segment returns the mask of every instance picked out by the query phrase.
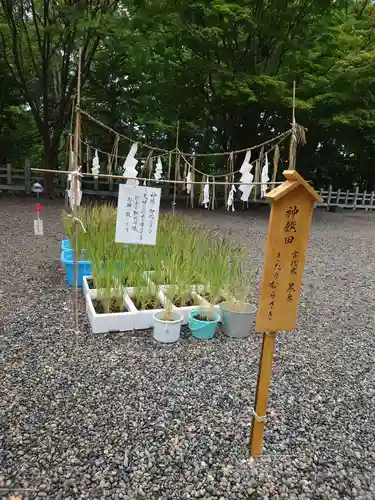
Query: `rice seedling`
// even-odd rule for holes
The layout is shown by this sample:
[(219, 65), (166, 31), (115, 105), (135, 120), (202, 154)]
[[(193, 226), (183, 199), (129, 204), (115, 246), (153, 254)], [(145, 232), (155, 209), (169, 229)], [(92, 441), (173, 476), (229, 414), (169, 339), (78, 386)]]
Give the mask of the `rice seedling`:
[(136, 288), (135, 287), (132, 297), (131, 297), (134, 304), (138, 310), (148, 310), (155, 309), (161, 307), (161, 305), (158, 297), (156, 288), (152, 284), (148, 283), (144, 285)]
[[(205, 307), (201, 307), (202, 315), (209, 320), (214, 317), (214, 306), (221, 301), (233, 297), (233, 307), (239, 308), (248, 298), (253, 286), (253, 272), (244, 273), (242, 251), (227, 238), (213, 233), (202, 226), (189, 224), (184, 217), (168, 214), (160, 214), (157, 241), (155, 246), (125, 245), (115, 243), (116, 206), (108, 204), (80, 207), (78, 215), (85, 227), (86, 233), (79, 231), (79, 247), (86, 249), (87, 258), (92, 260), (94, 286), (98, 291), (98, 299), (104, 311), (124, 310), (124, 295), (127, 287), (134, 287), (133, 300), (140, 311), (161, 306), (156, 291), (145, 279), (145, 272), (152, 272), (152, 282), (156, 285), (170, 285), (165, 290), (166, 299), (165, 314), (169, 318), (171, 314), (170, 303), (179, 307), (195, 304), (196, 296), (193, 292), (194, 287), (205, 298)], [(72, 241), (73, 235), (73, 219), (63, 212), (62, 218), (66, 234)]]

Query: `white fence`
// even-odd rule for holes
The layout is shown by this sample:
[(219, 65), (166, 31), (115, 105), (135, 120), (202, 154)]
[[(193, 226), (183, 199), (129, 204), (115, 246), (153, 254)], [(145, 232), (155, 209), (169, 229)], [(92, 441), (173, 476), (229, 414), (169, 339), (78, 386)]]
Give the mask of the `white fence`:
[(359, 209), (372, 210), (375, 206), (375, 192), (360, 192), (357, 186), (354, 191), (346, 190), (333, 190), (332, 186), (328, 186), (328, 190), (324, 189), (319, 190), (318, 192), (323, 199), (323, 202), (317, 206), (334, 207), (340, 207), (354, 210)]
[[(323, 200), (323, 202), (317, 206), (330, 207), (340, 207), (354, 210), (359, 209), (372, 210), (375, 206), (375, 192), (360, 192), (357, 186), (354, 191), (346, 190), (333, 190), (331, 185), (326, 189), (322, 189), (318, 191)], [(31, 188), (33, 183), (39, 181), (43, 182), (42, 172), (31, 172), (28, 159), (23, 168), (14, 168), (10, 164), (4, 167), (0, 166), (0, 193), (3, 191), (31, 193)], [(119, 182), (116, 180), (97, 179), (87, 178), (82, 181), (83, 187), (83, 193), (90, 196), (113, 197), (117, 197), (118, 193), (118, 186)], [(57, 193), (63, 194), (66, 188), (66, 177), (63, 175), (57, 175), (55, 181)], [(256, 200), (250, 200), (254, 203), (268, 203), (268, 201), (258, 199)], [(220, 195), (216, 197), (219, 202)]]

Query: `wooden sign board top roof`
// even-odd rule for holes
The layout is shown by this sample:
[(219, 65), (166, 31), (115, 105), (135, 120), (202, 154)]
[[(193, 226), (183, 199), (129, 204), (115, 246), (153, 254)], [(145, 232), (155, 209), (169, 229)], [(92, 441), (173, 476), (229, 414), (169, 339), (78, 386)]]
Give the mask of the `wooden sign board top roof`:
[(265, 197), (273, 201), (276, 201), (284, 196), (288, 194), (299, 186), (303, 186), (311, 197), (314, 202), (321, 203), (322, 199), (318, 193), (305, 181), (297, 171), (293, 170), (286, 170), (282, 173), (287, 180), (285, 182), (269, 192)]

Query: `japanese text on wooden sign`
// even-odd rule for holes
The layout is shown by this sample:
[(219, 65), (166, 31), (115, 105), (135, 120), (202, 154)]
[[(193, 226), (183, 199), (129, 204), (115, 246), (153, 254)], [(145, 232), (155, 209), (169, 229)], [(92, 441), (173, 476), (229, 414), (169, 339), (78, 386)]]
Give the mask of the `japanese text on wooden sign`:
[(305, 185), (299, 183), (300, 176), (294, 172), (296, 187), (293, 188), (293, 181), (288, 181), (271, 192), (269, 197), (274, 199), (272, 204), (265, 255), (265, 261), (256, 324), (256, 330), (260, 332), (271, 332), (283, 330), (292, 330), (296, 328), (296, 320), (306, 252), (314, 202), (316, 201), (306, 189)]
[(160, 188), (154, 188), (143, 186), (137, 186), (123, 184), (119, 186), (118, 208), (117, 215), (115, 241), (121, 243), (151, 245), (155, 245), (156, 241), (161, 192)]

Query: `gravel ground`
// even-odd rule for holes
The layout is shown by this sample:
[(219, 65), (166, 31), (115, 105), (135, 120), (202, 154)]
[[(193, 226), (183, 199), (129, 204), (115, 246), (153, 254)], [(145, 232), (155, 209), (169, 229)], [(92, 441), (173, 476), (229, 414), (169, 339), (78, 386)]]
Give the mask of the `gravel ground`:
[[(46, 236), (33, 236), (34, 199), (0, 198), (0, 369), (0, 497), (6, 499), (18, 494), (21, 498), (102, 499), (282, 499), (375, 499), (375, 478), (374, 278), (375, 215), (369, 214), (331, 214), (318, 212), (314, 219), (306, 268), (297, 332), (279, 333), (266, 427), (264, 456), (254, 461), (248, 457), (248, 441), (262, 337), (255, 334), (246, 340), (232, 341), (220, 336), (209, 343), (194, 341), (186, 334), (178, 345), (166, 347), (154, 344), (150, 332), (102, 335), (90, 334), (81, 300), (81, 333), (77, 336), (72, 329), (71, 298), (58, 262), (58, 249), (63, 230), (59, 221), (60, 203), (51, 202), (42, 209)], [(261, 270), (268, 215), (264, 212), (228, 213), (196, 211), (191, 215), (218, 231), (228, 232), (248, 249), (250, 260)]]

